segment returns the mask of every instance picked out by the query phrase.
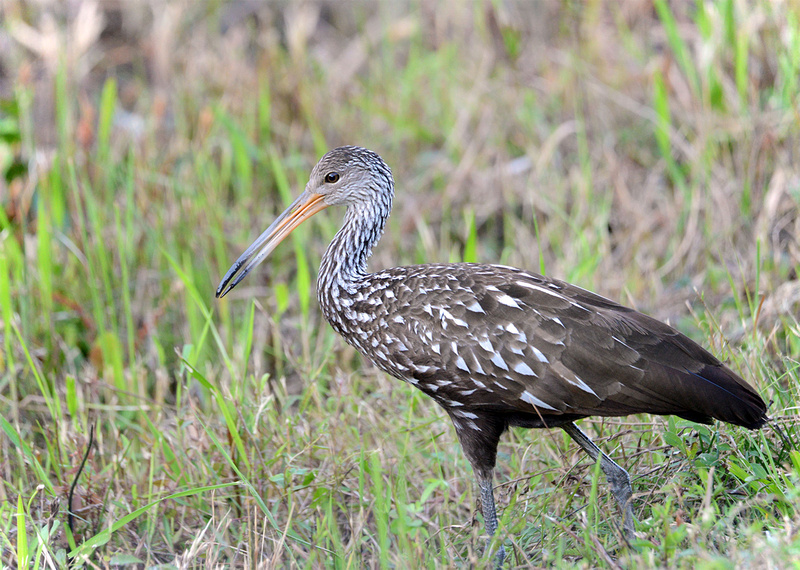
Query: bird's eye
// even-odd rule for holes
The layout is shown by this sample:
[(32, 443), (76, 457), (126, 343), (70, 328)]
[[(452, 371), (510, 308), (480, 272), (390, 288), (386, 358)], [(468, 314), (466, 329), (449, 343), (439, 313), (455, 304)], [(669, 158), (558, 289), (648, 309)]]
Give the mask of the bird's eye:
[(331, 184), (335, 183), (339, 180), (340, 176), (337, 172), (330, 172), (324, 177), (325, 182)]

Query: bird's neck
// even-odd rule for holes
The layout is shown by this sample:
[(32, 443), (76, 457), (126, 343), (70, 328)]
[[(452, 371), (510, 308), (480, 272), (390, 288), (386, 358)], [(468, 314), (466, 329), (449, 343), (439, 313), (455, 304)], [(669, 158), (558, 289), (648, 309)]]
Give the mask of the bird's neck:
[(367, 261), (383, 232), (391, 207), (391, 194), (382, 202), (372, 201), (350, 205), (347, 210), (342, 228), (338, 231), (326, 251), (321, 261), (317, 284), (318, 299), (324, 314), (329, 322), (340, 321), (345, 302), (355, 293), (358, 286), (368, 278)]

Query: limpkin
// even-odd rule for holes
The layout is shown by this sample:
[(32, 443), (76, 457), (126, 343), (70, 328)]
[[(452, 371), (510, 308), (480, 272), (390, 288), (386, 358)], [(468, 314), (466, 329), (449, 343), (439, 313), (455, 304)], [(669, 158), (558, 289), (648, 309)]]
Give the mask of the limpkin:
[[(493, 472), (500, 435), (511, 425), (526, 428), (561, 428), (602, 467), (623, 514), (623, 535), (633, 537), (632, 490), (628, 473), (601, 451), (573, 421), (590, 416), (620, 416), (639, 413), (674, 415), (699, 423), (710, 423), (714, 419), (754, 429), (767, 422), (765, 403), (750, 385), (693, 341), (662, 322), (570, 284), (513, 267), (466, 263), (403, 266), (367, 273), (367, 260), (382, 234), (392, 206), (395, 183), (390, 169), (378, 154), (363, 148), (348, 145), (327, 152), (313, 169), (304, 192), (254, 241), (225, 274), (215, 294), (220, 298), (230, 291), (301, 223), (329, 206), (346, 205), (344, 221), (321, 260), (316, 293), (325, 318), (346, 341), (386, 372), (417, 387), (442, 406), (451, 419), (464, 452), (477, 478), (486, 532), (491, 539), (498, 526), (493, 492)], [(501, 546), (496, 555), (501, 563), (504, 554)]]

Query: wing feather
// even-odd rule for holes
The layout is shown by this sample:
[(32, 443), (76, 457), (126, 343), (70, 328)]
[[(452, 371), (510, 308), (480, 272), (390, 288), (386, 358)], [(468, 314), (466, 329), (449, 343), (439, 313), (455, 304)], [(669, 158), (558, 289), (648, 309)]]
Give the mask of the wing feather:
[(412, 382), (445, 405), (512, 413), (533, 423), (543, 419), (639, 413), (674, 414), (705, 423), (714, 418), (751, 427), (765, 420), (765, 405), (750, 386), (707, 351), (668, 325), (580, 288), (528, 272), (501, 266), (459, 264), (402, 267), (383, 272), (385, 283), (364, 292), (352, 310), (379, 317), (381, 326), (358, 334), (380, 336), (380, 343), (371, 343), (369, 338), (354, 343), (386, 371)]

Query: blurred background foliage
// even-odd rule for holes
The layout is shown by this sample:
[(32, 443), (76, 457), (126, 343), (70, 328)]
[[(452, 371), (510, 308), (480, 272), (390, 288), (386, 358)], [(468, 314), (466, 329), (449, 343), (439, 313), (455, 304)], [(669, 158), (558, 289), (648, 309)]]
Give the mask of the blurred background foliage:
[[(395, 211), (371, 266), (462, 260), (507, 263), (563, 278), (668, 321), (711, 349), (756, 385), (792, 438), (797, 410), (800, 295), (800, 124), (800, 8), (795, 1), (538, 1), (344, 2), (5, 0), (0, 6), (0, 312), (0, 545), (4, 565), (66, 564), (68, 553), (87, 564), (408, 566), (468, 565), (481, 556), (469, 469), (441, 412), (409, 388), (375, 371), (327, 328), (316, 307), (313, 282), (320, 256), (340, 221), (335, 212), (309, 224), (224, 301), (213, 300), (214, 288), (227, 267), (304, 185), (310, 168), (328, 148), (355, 143), (381, 153), (398, 181)], [(646, 417), (590, 422), (597, 435), (632, 463), (643, 544), (616, 554), (609, 520), (598, 525), (587, 501), (593, 470), (557, 434), (513, 432), (500, 457), (501, 505), (516, 564), (652, 565), (784, 562), (797, 552), (797, 459), (772, 432), (689, 430), (686, 422)], [(98, 427), (85, 470), (76, 478), (91, 424)], [(80, 515), (70, 531), (66, 526), (68, 493), (75, 480), (72, 510)]]

